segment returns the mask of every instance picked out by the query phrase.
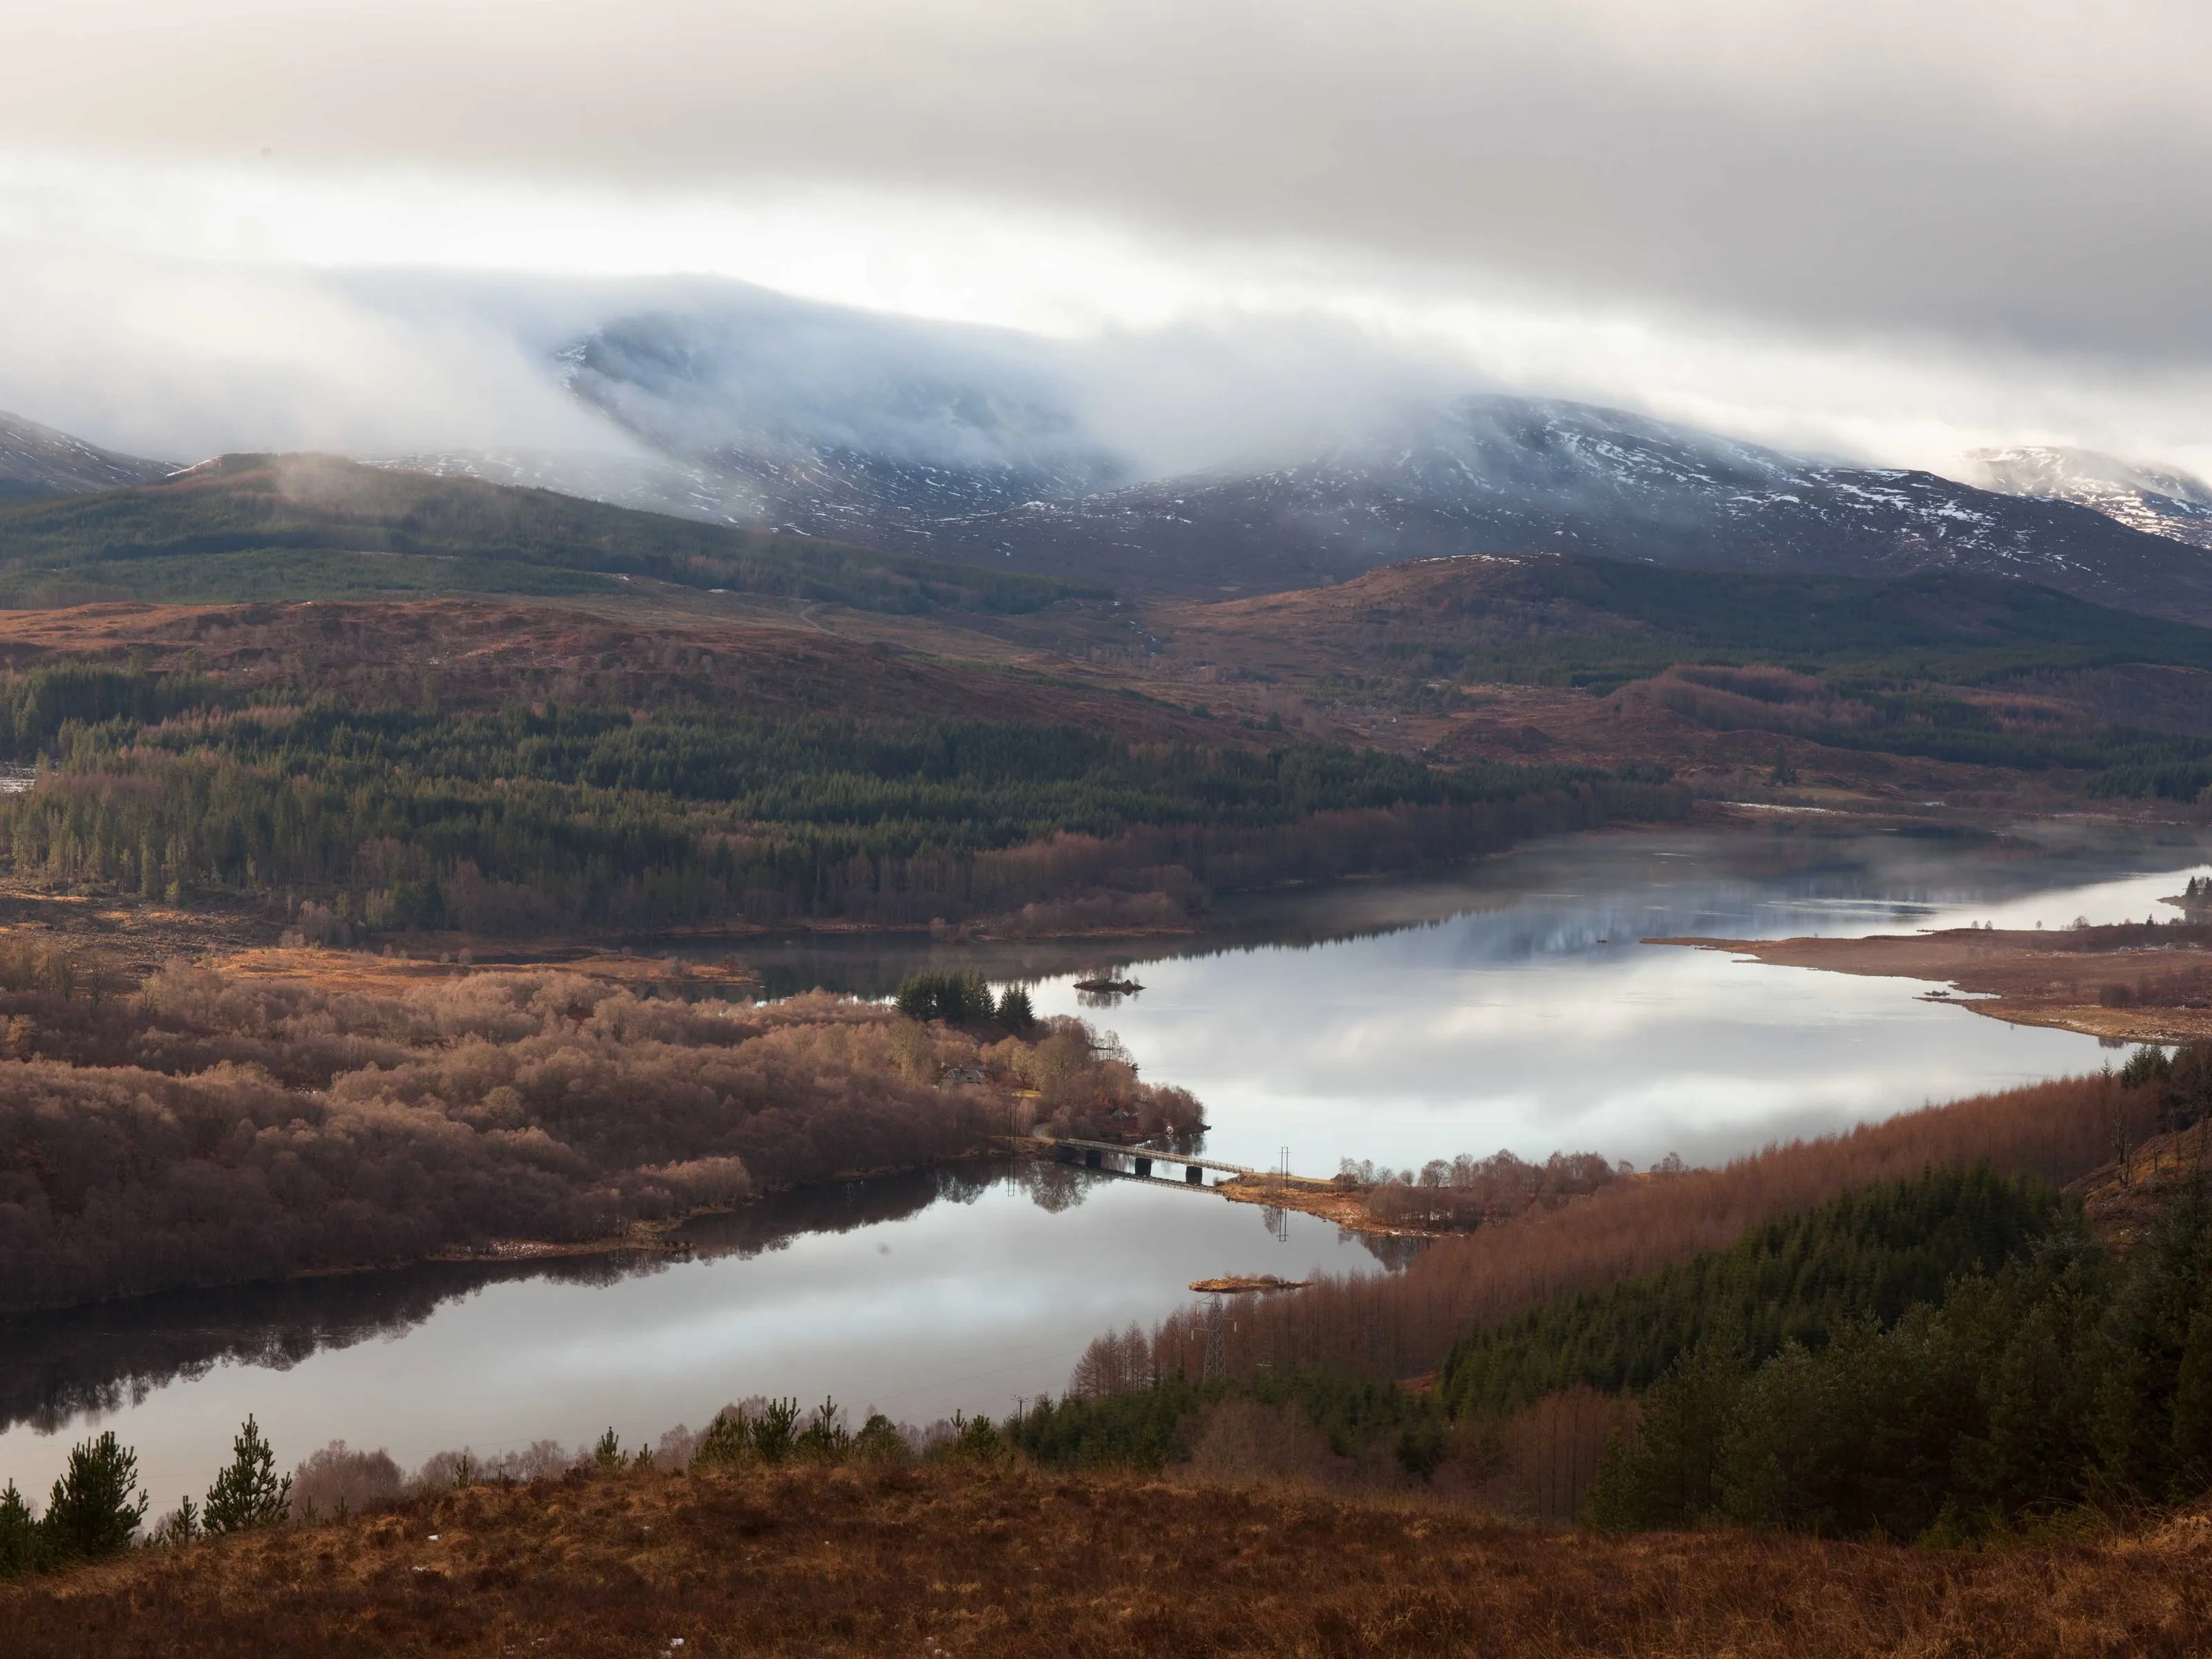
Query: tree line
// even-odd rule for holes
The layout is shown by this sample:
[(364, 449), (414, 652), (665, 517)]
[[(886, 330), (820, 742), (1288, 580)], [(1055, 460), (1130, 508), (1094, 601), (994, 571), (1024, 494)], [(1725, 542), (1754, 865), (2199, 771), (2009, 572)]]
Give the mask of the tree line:
[(1444, 772), (1376, 752), (1294, 744), (1269, 750), (1138, 744), (1077, 727), (939, 720), (871, 725), (833, 718), (748, 723), (714, 708), (672, 708), (641, 720), (627, 709), (511, 707), (491, 714), (190, 705), (195, 684), (128, 670), (64, 665), (0, 680), (0, 752), (44, 766), (37, 788), (0, 798), (0, 859), (18, 874), (57, 883), (92, 882), (176, 902), (222, 890), (276, 902), (306, 935), (339, 943), (373, 932), (419, 928), (524, 933), (580, 925), (629, 928), (819, 916), (904, 924), (1001, 914), (1054, 902), (1164, 894), (1179, 915), (1214, 890), (1429, 865), (1612, 817), (1679, 816), (1686, 799), (1662, 781), (1587, 769), (1473, 763)]
[(1553, 1208), (1573, 1199), (1588, 1197), (1631, 1178), (1634, 1170), (1625, 1162), (1616, 1165), (1596, 1153), (1553, 1153), (1543, 1164), (1523, 1160), (1507, 1150), (1483, 1158), (1463, 1153), (1452, 1159), (1431, 1159), (1419, 1172), (1378, 1168), (1370, 1160), (1341, 1159), (1339, 1179), (1364, 1188), (1366, 1207), (1379, 1220), (1438, 1231), (1465, 1230), (1511, 1219), (1534, 1207)]
[[(109, 1431), (73, 1447), (41, 1516), (33, 1516), (28, 1501), (12, 1478), (0, 1492), (0, 1580), (33, 1571), (52, 1571), (111, 1558), (134, 1546), (150, 1501), (139, 1486), (136, 1453)], [(218, 1472), (202, 1504), (188, 1498), (143, 1541), (175, 1545), (282, 1524), (290, 1514), (294, 1478), (276, 1473), (274, 1452), (250, 1414), (234, 1440), (232, 1462)]]
[(2057, 1191), (2034, 1177), (2002, 1176), (1984, 1164), (1932, 1169), (1912, 1179), (1855, 1188), (1810, 1210), (1779, 1218), (1749, 1230), (1732, 1245), (1640, 1278), (1563, 1297), (1462, 1338), (1443, 1364), (1437, 1390), (1455, 1416), (1503, 1418), (1543, 1395), (1583, 1384), (1612, 1393), (1649, 1389), (1683, 1355), (1709, 1342), (1728, 1346), (1756, 1362), (1793, 1345), (1819, 1349), (1855, 1322), (1892, 1327), (1913, 1306), (1940, 1300), (1957, 1277), (1996, 1272), (2051, 1228), (2060, 1209)]

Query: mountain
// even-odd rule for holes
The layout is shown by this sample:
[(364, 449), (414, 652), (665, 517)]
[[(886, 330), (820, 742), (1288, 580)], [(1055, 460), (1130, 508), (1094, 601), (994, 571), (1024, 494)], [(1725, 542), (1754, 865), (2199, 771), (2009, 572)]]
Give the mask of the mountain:
[(1103, 589), (1000, 570), (979, 570), (783, 534), (704, 524), (538, 490), (373, 467), (336, 457), (307, 454), (223, 456), (145, 486), (0, 507), (0, 605), (32, 608), (114, 598), (187, 601), (390, 596), (427, 592), (615, 593), (640, 579), (714, 592), (744, 592), (909, 614), (945, 609), (1019, 613), (1069, 597), (1108, 597)]
[(685, 470), (710, 476), (717, 512), (744, 522), (908, 551), (925, 551), (940, 524), (1043, 499), (1067, 500), (1125, 482), (1125, 467), (1084, 428), (1070, 375), (1039, 343), (1018, 336), (853, 312), (753, 290), (705, 313), (647, 314), (611, 322), (562, 354), (569, 390)]
[(2056, 447), (2024, 447), (1972, 451), (1967, 459), (1978, 466), (1990, 489), (2007, 494), (2067, 501), (2088, 507), (2134, 529), (2212, 550), (2212, 484), (2178, 470), (2136, 465), (2094, 451)]
[(1015, 338), (755, 295), (712, 311), (642, 313), (602, 326), (562, 354), (570, 386), (680, 474), (652, 486), (694, 516), (789, 529), (871, 547), (1112, 584), (1125, 593), (1184, 596), (1276, 591), (1330, 581), (1391, 562), (1474, 551), (1572, 551), (1690, 568), (1875, 577), (1931, 568), (2027, 578), (2107, 605), (2191, 619), (2212, 619), (2212, 562), (2148, 524), (2118, 520), (2093, 504), (1960, 483), (1933, 474), (1814, 460), (1600, 406), (1492, 394), (1411, 411), (1291, 464), (1142, 481), (1092, 433), (1081, 411), (1097, 404), (1085, 360)]
[(2212, 564), (2199, 550), (2122, 524), (2085, 506), (1980, 489), (1928, 473), (1820, 463), (1609, 410), (1559, 402), (1488, 396), (1301, 465), (1261, 472), (1188, 477), (940, 522), (930, 535), (937, 555), (1043, 572), (1080, 570), (1126, 591), (1191, 594), (1276, 590), (1337, 580), (1394, 560), (1478, 551), (1568, 551), (1694, 569), (1875, 577), (1930, 568), (2024, 578), (2110, 606), (2196, 621), (2212, 620)]
[(176, 470), (173, 465), (106, 450), (38, 423), (0, 411), (0, 500), (51, 497), (116, 489), (158, 480)]

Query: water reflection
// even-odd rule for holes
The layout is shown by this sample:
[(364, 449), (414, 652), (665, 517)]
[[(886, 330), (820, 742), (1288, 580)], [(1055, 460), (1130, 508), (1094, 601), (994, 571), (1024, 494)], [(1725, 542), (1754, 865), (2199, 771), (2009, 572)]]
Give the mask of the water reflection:
[(0, 1476), (42, 1487), (58, 1473), (70, 1438), (101, 1423), (136, 1446), (159, 1504), (204, 1486), (237, 1423), (251, 1410), (288, 1458), (335, 1438), (388, 1449), (404, 1463), (465, 1443), (493, 1453), (549, 1436), (574, 1443), (611, 1425), (633, 1441), (755, 1393), (825, 1395), (923, 1423), (957, 1409), (1004, 1411), (1018, 1395), (1060, 1391), (1084, 1346), (1103, 1329), (1151, 1321), (1186, 1297), (1191, 1279), (1223, 1273), (1379, 1271), (1381, 1263), (1330, 1225), (1293, 1214), (1278, 1237), (1255, 1206), (1045, 1163), (1028, 1161), (1012, 1171), (972, 1166), (796, 1193), (684, 1229), (690, 1259), (605, 1257), (489, 1267), (436, 1267), (159, 1298), (10, 1322), (0, 1333)]
[[(1106, 946), (1095, 941), (762, 940), (745, 949), (775, 987), (884, 994), (920, 965), (975, 966), (994, 979), (1031, 981), (1041, 1012), (1078, 1012), (1073, 979), (1105, 965), (1141, 963), (1145, 992), (1091, 1017), (1115, 1028), (1152, 1077), (1192, 1086), (1208, 1104), (1212, 1155), (1267, 1168), (1287, 1142), (1297, 1170), (1324, 1172), (1344, 1155), (1411, 1165), (1451, 1152), (1586, 1147), (1649, 1163), (1671, 1149), (1700, 1161), (1991, 1085), (2097, 1065), (2095, 1043), (1919, 1000), (1915, 985), (1768, 968), (1636, 942), (1650, 934), (1885, 931), (1986, 919), (2004, 927), (2143, 916), (2198, 863), (2197, 843), (1822, 836), (1789, 831), (1730, 838), (1672, 832), (1589, 837), (1522, 850), (1450, 878), (1224, 903), (1221, 934)], [(979, 1164), (791, 1194), (684, 1231), (693, 1257), (437, 1267), (137, 1302), (0, 1325), (0, 1475), (42, 1487), (85, 1426), (104, 1421), (138, 1449), (159, 1504), (201, 1487), (249, 1410), (290, 1458), (338, 1436), (410, 1462), (465, 1443), (494, 1453), (549, 1435), (574, 1443), (611, 1425), (634, 1440), (753, 1393), (827, 1395), (916, 1420), (1059, 1389), (1091, 1337), (1179, 1305), (1190, 1279), (1234, 1273), (1378, 1272), (1403, 1265), (1402, 1243), (1348, 1239), (1315, 1219), (1037, 1162), (1015, 1169)]]
[[(1330, 897), (1337, 920), (1398, 921), (1395, 927), (1348, 927), (1321, 949), (1261, 940), (1223, 954), (1166, 953), (1143, 964), (1146, 990), (1104, 1017), (1152, 1074), (1193, 1089), (1206, 1103), (1215, 1156), (1269, 1165), (1286, 1142), (1299, 1170), (1326, 1173), (1345, 1157), (1413, 1168), (1432, 1157), (1506, 1149), (1532, 1159), (1571, 1148), (1647, 1164), (1674, 1151), (1696, 1163), (1728, 1158), (1773, 1139), (1824, 1133), (1919, 1105), (2101, 1064), (2094, 1038), (2009, 1024), (1922, 999), (1920, 985), (1747, 964), (1720, 953), (1640, 944), (1659, 935), (1752, 937), (1909, 930), (1981, 920), (2021, 927), (2151, 915), (2201, 857), (2194, 841), (2042, 849), (2014, 837), (1943, 842), (1911, 838), (1650, 835), (1571, 840), (1494, 860), (1459, 886), (1429, 884)], [(1086, 1012), (1064, 977), (1032, 989), (1040, 1012)]]
[(205, 1291), (177, 1292), (0, 1322), (0, 1431), (22, 1424), (49, 1434), (81, 1415), (115, 1413), (173, 1382), (203, 1377), (221, 1364), (287, 1371), (319, 1352), (403, 1337), (446, 1304), (528, 1279), (599, 1289), (700, 1259), (750, 1260), (813, 1234), (837, 1235), (896, 1222), (940, 1201), (972, 1206), (998, 1185), (1024, 1194), (1041, 1210), (1055, 1215), (1081, 1204), (1089, 1188), (1114, 1176), (1043, 1161), (992, 1158), (775, 1194), (734, 1213), (695, 1218), (672, 1237), (679, 1253), (625, 1251), (502, 1263), (427, 1263), (391, 1271), (334, 1275)]
[(287, 1371), (318, 1352), (401, 1336), (428, 1318), (441, 1305), (504, 1282), (544, 1278), (580, 1285), (609, 1286), (626, 1276), (664, 1270), (664, 1257), (606, 1254), (544, 1261), (476, 1265), (433, 1263), (379, 1273), (340, 1275), (207, 1291), (175, 1292), (50, 1314), (0, 1320), (0, 1428), (27, 1425), (41, 1434), (52, 1433), (82, 1415), (106, 1416), (143, 1403), (161, 1387), (205, 1376), (221, 1364)]
[[(1162, 963), (1237, 957), (1257, 947), (1298, 948), (1375, 939), (1486, 913), (1516, 919), (1522, 952), (1634, 940), (1638, 921), (1665, 918), (1747, 921), (1763, 933), (1908, 930), (1964, 908), (2005, 925), (2068, 922), (2050, 896), (2084, 889), (2094, 908), (2102, 889), (2117, 881), (2129, 890), (2120, 915), (2142, 916), (2162, 892), (2136, 892), (2130, 879), (2146, 871), (2181, 871), (2206, 856), (2203, 836), (2175, 828), (2134, 834), (2039, 823), (2007, 833), (1935, 824), (1871, 834), (1785, 823), (1764, 830), (1635, 830), (1586, 834), (1541, 842), (1435, 877), (1346, 882), (1327, 889), (1221, 896), (1208, 912), (1204, 933), (1110, 939), (963, 939), (952, 935), (802, 933), (674, 947), (678, 954), (741, 957), (761, 975), (761, 994), (779, 997), (814, 988), (888, 998), (907, 975), (927, 969), (980, 971), (994, 982), (1036, 983)], [(1548, 902), (1554, 915), (1540, 927), (1535, 918)]]

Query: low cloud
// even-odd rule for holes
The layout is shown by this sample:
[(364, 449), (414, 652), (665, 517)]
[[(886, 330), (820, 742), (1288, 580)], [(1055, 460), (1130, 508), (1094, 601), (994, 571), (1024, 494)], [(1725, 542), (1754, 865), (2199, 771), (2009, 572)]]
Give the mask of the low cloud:
[(222, 451), (316, 448), (370, 456), (488, 449), (636, 458), (779, 437), (799, 444), (846, 444), (935, 464), (1030, 463), (1098, 483), (1291, 462), (1388, 432), (1405, 412), (1472, 392), (1505, 391), (1607, 404), (1791, 450), (1969, 476), (1966, 451), (2024, 442), (2069, 444), (2212, 474), (2212, 374), (2181, 364), (2158, 371), (2100, 357), (1978, 345), (1933, 335), (1832, 338), (1676, 315), (1577, 307), (1496, 290), (1479, 297), (1304, 282), (1158, 323), (1050, 335), (887, 315), (709, 279), (605, 279), (393, 270), (327, 270), (0, 242), (0, 407), (131, 452), (187, 463)]
[(565, 392), (541, 349), (542, 329), (520, 305), (500, 315), (477, 295), (381, 283), (349, 285), (328, 275), (270, 266), (216, 265), (84, 250), (0, 244), (0, 407), (119, 449), (185, 463), (231, 450), (319, 449), (352, 453), (511, 446), (625, 451), (631, 444)]

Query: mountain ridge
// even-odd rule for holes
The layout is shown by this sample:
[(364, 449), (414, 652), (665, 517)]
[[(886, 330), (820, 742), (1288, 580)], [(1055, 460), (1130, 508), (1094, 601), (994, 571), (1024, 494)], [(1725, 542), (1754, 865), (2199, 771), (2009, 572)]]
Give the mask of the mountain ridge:
[(1078, 567), (1122, 589), (1184, 594), (1271, 591), (1338, 580), (1385, 563), (1469, 552), (1565, 551), (1687, 568), (1873, 577), (1936, 568), (2027, 578), (2106, 605), (2196, 621), (2212, 619), (2212, 565), (2197, 549), (2119, 524), (2086, 506), (1981, 490), (1927, 472), (1832, 465), (1589, 405), (1496, 398), (1469, 400), (1391, 447), (1372, 446), (1263, 473), (1170, 480), (1064, 503), (1046, 502), (943, 525), (933, 532), (938, 555), (1041, 571)]
[(2066, 501), (2087, 507), (2132, 528), (2212, 550), (2212, 485), (2179, 469), (2137, 465), (2091, 450), (2054, 446), (2020, 446), (1970, 451), (1967, 459), (1980, 468), (1990, 488), (2002, 493)]
[[(1471, 552), (1568, 550), (1696, 568), (1874, 576), (1932, 567), (2026, 576), (2092, 600), (2151, 614), (2212, 620), (2212, 569), (2199, 547), (2089, 502), (1958, 482), (1931, 472), (1824, 462), (1599, 405), (1492, 393), (1407, 411), (1359, 437), (1283, 464), (1135, 479), (1085, 437), (1074, 384), (1047, 356), (992, 349), (963, 358), (926, 331), (835, 319), (756, 308), (709, 319), (658, 314), (611, 323), (563, 354), (571, 389), (638, 440), (703, 479), (712, 515), (930, 557), (1109, 582), (1125, 592), (1178, 597), (1273, 591), (1334, 580), (1402, 559)], [(847, 394), (882, 405), (847, 409)]]
[(177, 470), (174, 465), (107, 450), (63, 431), (0, 410), (0, 501), (51, 498), (155, 482)]

